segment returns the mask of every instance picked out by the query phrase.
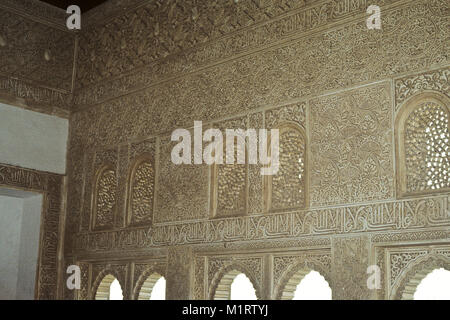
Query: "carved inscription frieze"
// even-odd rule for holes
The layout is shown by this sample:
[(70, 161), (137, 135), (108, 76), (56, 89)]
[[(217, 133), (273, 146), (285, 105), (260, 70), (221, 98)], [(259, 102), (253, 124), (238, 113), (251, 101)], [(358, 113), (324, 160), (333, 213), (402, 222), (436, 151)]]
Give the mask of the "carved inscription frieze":
[(180, 244), (196, 244), (259, 240), (285, 239), (315, 235), (327, 235), (365, 232), (390, 231), (425, 230), (434, 227), (448, 227), (450, 223), (448, 195), (430, 198), (394, 201), (357, 206), (349, 206), (341, 208), (309, 210), (265, 216), (252, 216), (194, 222), (187, 222), (176, 224), (156, 225), (152, 228), (89, 233), (81, 233), (76, 236), (75, 246), (78, 251), (94, 251), (135, 249), (156, 246), (162, 246)]

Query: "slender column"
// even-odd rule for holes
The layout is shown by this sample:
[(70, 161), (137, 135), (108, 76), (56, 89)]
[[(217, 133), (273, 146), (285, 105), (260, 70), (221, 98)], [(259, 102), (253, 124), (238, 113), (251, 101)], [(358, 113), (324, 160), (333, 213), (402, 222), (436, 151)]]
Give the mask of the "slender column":
[(176, 246), (168, 248), (168, 256), (166, 276), (166, 300), (187, 300), (192, 298), (193, 280), (193, 265), (194, 261), (191, 247), (183, 246)]

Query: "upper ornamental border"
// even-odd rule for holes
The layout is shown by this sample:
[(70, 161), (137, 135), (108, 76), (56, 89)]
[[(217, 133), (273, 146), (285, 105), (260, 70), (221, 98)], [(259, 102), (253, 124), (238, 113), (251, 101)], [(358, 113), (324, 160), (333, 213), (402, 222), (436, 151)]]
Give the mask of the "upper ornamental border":
[(86, 21), (82, 23), (87, 27), (89, 27), (105, 23), (105, 21), (113, 18), (116, 16), (121, 15), (137, 8), (154, 0), (129, 0), (125, 1), (121, 0), (109, 0), (95, 7), (84, 13), (83, 18)]
[(57, 90), (33, 84), (27, 81), (20, 79), (15, 79), (11, 77), (0, 75), (0, 102), (8, 103), (15, 106), (19, 106), (29, 110), (42, 112), (67, 118), (70, 112), (71, 99), (71, 95)]
[(305, 6), (292, 10), (258, 23), (229, 32), (218, 38), (212, 38), (198, 45), (175, 52), (171, 52), (168, 56), (153, 61), (147, 65), (122, 74), (103, 79), (77, 89), (74, 101), (75, 110), (105, 101), (136, 90), (140, 90), (188, 73), (193, 72), (200, 68), (206, 68), (212, 64), (229, 59), (260, 48), (269, 46), (294, 36), (298, 38), (300, 34), (304, 34), (358, 14), (366, 14), (367, 7), (375, 2), (382, 6), (398, 3), (409, 3), (411, 0), (323, 0), (309, 3)]
[(0, 9), (8, 10), (27, 17), (38, 22), (43, 22), (57, 28), (65, 31), (69, 31), (66, 27), (66, 21), (67, 15), (65, 10), (59, 8), (43, 2), (34, 0), (1, 0), (0, 5)]

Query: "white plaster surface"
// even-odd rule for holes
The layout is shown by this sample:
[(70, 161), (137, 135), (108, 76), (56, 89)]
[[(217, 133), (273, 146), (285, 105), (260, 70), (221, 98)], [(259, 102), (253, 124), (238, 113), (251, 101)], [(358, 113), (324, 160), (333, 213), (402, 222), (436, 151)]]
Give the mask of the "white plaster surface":
[(35, 283), (38, 257), (40, 230), (40, 222), (42, 207), (42, 195), (38, 195), (29, 198), (23, 199), (23, 207), (20, 240), (20, 249), (18, 267), (18, 279), (17, 284), (16, 299), (23, 300), (23, 299), (30, 300), (34, 299)]
[(66, 158), (66, 154), (68, 135), (68, 120), (54, 116), (48, 115), (11, 106), (0, 103), (0, 163), (7, 164), (33, 169), (61, 174), (65, 174)]
[(22, 214), (22, 206), (23, 200), (19, 198), (16, 198), (0, 196), (0, 300), (10, 299), (14, 299), (16, 295), (17, 282), (18, 276), (18, 266), (20, 246), (20, 240), (19, 242)]
[[(40, 222), (43, 197), (39, 194), (35, 194), (13, 190), (6, 192), (3, 188), (0, 193), (0, 300), (27, 299), (34, 299), (34, 295), (39, 245), (40, 227)], [(8, 193), (8, 196), (1, 195), (2, 194)]]

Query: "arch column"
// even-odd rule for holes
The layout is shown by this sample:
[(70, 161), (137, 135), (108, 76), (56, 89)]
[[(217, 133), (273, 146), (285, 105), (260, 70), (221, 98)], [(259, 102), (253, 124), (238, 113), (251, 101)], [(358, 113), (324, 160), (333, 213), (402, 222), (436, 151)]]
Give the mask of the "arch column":
[(372, 292), (367, 286), (367, 269), (369, 265), (369, 257), (370, 243), (368, 235), (362, 236), (340, 237), (332, 238), (332, 283), (330, 283), (332, 290), (332, 296), (333, 300), (368, 300), (373, 297)]
[(188, 246), (176, 246), (172, 247), (169, 247), (168, 252), (166, 278), (166, 300), (188, 300), (192, 299), (193, 283), (193, 266), (194, 262), (192, 248)]

